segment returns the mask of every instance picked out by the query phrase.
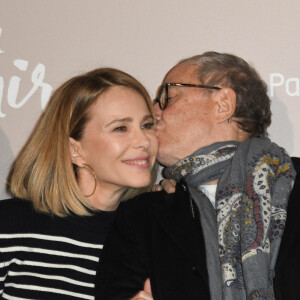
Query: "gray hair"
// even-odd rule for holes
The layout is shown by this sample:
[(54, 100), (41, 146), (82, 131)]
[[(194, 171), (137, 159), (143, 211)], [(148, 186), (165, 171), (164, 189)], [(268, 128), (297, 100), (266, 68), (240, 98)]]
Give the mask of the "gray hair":
[[(178, 64), (189, 64), (199, 66), (198, 78), (201, 84), (223, 87), (230, 87), (236, 92), (236, 109), (233, 117), (235, 121), (241, 129), (248, 133), (250, 137), (264, 137), (268, 136), (267, 129), (271, 123), (271, 112), (270, 107), (271, 101), (267, 94), (267, 85), (260, 77), (256, 70), (243, 59), (231, 54), (212, 52), (212, 51), (181, 60)], [(213, 91), (207, 89), (206, 93), (213, 93)]]

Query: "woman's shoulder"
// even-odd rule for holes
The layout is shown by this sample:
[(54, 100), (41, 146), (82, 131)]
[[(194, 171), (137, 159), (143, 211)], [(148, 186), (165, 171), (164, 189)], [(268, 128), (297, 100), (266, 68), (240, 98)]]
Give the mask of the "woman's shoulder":
[(28, 211), (29, 212), (33, 212), (33, 207), (31, 202), (27, 200), (16, 198), (12, 198), (8, 199), (0, 200), (0, 213), (1, 215), (5, 215), (8, 213), (9, 215), (14, 214), (20, 214), (21, 216)]
[(26, 227), (28, 223), (30, 223), (36, 213), (30, 201), (17, 198), (12, 198), (10, 199), (0, 200), (0, 233), (6, 230), (10, 230), (14, 231), (18, 228), (22, 229), (22, 227)]

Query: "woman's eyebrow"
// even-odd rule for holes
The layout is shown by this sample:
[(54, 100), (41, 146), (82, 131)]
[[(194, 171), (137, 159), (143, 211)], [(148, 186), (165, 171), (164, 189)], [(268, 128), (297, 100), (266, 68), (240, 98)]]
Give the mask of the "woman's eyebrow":
[[(129, 117), (125, 118), (119, 119), (116, 119), (110, 122), (106, 125), (104, 126), (107, 127), (114, 124), (121, 123), (128, 123), (133, 121), (133, 118)], [(153, 116), (150, 114), (145, 115), (142, 119), (142, 123), (143, 122), (150, 119), (153, 120), (154, 120)]]
[(114, 120), (107, 124), (105, 127), (107, 127), (113, 124), (118, 123), (125, 123), (132, 122), (133, 120), (132, 118), (128, 117), (127, 118), (117, 119)]
[(142, 122), (149, 119), (153, 120), (154, 119), (152, 115), (150, 114), (148, 114), (144, 116), (142, 120)]

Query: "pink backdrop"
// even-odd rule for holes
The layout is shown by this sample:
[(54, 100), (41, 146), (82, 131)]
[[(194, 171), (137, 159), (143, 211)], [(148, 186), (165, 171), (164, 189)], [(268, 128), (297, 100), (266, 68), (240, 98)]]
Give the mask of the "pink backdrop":
[(268, 84), (272, 101), (273, 121), (270, 131), (272, 140), (285, 147), (291, 156), (300, 156), (300, 136), (296, 130), (300, 124), (300, 62), (299, 58), (300, 48), (300, 6), (299, 1), (264, 0), (258, 1), (213, 0), (209, 1), (189, 0), (62, 0), (43, 1), (39, 0), (0, 0), (0, 199), (7, 197), (5, 190), (5, 180), (11, 163), (25, 141), (49, 97), (51, 90), (70, 77), (98, 67), (110, 66), (120, 68), (138, 78), (148, 89), (153, 97), (157, 88), (168, 69), (180, 59), (209, 50), (232, 53), (242, 57), (254, 65)]

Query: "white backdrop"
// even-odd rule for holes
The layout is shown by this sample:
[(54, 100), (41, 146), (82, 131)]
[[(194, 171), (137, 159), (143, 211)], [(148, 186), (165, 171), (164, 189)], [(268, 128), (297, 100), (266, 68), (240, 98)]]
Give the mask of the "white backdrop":
[(141, 81), (153, 97), (163, 77), (170, 67), (183, 58), (210, 50), (232, 53), (242, 57), (253, 64), (268, 84), (272, 102), (273, 120), (270, 130), (271, 139), (285, 147), (291, 156), (300, 156), (300, 136), (297, 132), (300, 122), (300, 34), (300, 2), (295, 0), (246, 0), (212, 0), (208, 1), (194, 0), (6, 0), (0, 0), (0, 200), (8, 196), (5, 191), (5, 182), (10, 165), (28, 136), (52, 90), (69, 78), (83, 72), (99, 67), (110, 66), (119, 68), (131, 74)]

